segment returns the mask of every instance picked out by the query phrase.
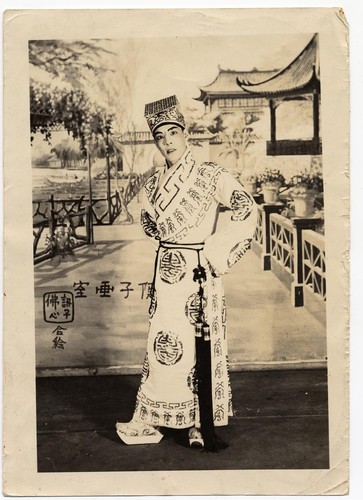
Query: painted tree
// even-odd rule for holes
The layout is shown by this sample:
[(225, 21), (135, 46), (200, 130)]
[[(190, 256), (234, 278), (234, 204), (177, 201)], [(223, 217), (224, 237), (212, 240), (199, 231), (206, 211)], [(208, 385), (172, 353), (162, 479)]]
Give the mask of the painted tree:
[(254, 132), (253, 127), (248, 123), (244, 114), (234, 114), (232, 115), (226, 115), (222, 116), (221, 129), (219, 133), (223, 143), (223, 150), (221, 154), (226, 157), (231, 156), (234, 160), (235, 164), (235, 168), (239, 175), (243, 175), (246, 169), (246, 157), (249, 147), (257, 141), (258, 137)]
[(94, 79), (108, 72), (114, 72), (106, 56), (113, 56), (112, 52), (104, 47), (104, 40), (91, 40), (87, 41), (79, 40), (70, 41), (56, 40), (34, 40), (29, 42), (30, 90), (31, 142), (36, 131), (43, 134), (44, 139), (49, 142), (52, 136), (52, 131), (64, 129), (75, 139), (80, 139), (82, 149), (86, 141), (90, 143), (90, 138), (104, 136), (104, 128), (111, 115), (107, 110), (90, 97), (94, 91)]
[(33, 82), (30, 89), (30, 119), (31, 141), (32, 141), (35, 133), (39, 132), (43, 135), (45, 140), (49, 142), (52, 136), (52, 131), (64, 129), (74, 139), (78, 139), (80, 143), (80, 149), (85, 150), (86, 146), (96, 151), (99, 144), (100, 138), (104, 138), (108, 127), (112, 121), (112, 115), (108, 114), (106, 110), (92, 101), (83, 90), (67, 90), (56, 88), (52, 89), (47, 85)]
[(113, 133), (120, 137), (125, 138), (125, 142), (128, 142), (127, 149), (122, 147), (122, 141), (118, 143), (119, 150), (122, 155), (124, 164), (127, 168), (129, 172), (128, 182), (130, 183), (136, 166), (142, 159), (145, 153), (143, 145), (138, 144), (136, 140), (136, 133), (138, 129), (134, 120), (135, 86), (138, 74), (138, 68), (140, 64), (140, 50), (137, 45), (133, 40), (128, 40), (123, 46), (123, 50), (122, 54), (114, 63), (115, 72), (104, 75), (98, 79), (97, 85), (100, 94), (106, 107), (113, 110), (114, 115), (113, 126)]
[[(240, 177), (246, 169), (246, 159), (250, 146), (259, 140), (259, 136), (254, 132), (254, 125), (247, 120), (244, 112), (236, 112), (232, 114), (222, 113), (218, 111), (211, 113), (203, 113), (197, 109), (187, 109), (187, 127), (191, 137), (197, 132), (201, 133), (206, 132), (213, 134), (215, 138), (220, 141), (222, 146), (221, 157), (232, 157), (233, 161), (233, 169)], [(253, 163), (252, 159), (249, 163)]]
[(73, 166), (83, 158), (83, 156), (78, 144), (68, 138), (69, 139), (64, 139), (59, 143), (52, 147), (51, 152), (55, 154), (61, 163), (61, 167), (65, 168), (69, 167), (73, 165)]
[(71, 84), (73, 88), (82, 88), (90, 80), (92, 75), (101, 75), (107, 72), (114, 71), (108, 66), (104, 66), (102, 61), (104, 56), (113, 53), (100, 44), (103, 42), (99, 40), (90, 40), (86, 41), (80, 40), (69, 41), (59, 40), (31, 40), (28, 45), (29, 51), (29, 62), (32, 67), (46, 72), (53, 78), (57, 78)]
[[(112, 125), (113, 129), (110, 137), (109, 146), (114, 148), (113, 151), (118, 155), (122, 157), (122, 161), (128, 172), (126, 186), (120, 187), (118, 176), (118, 169), (115, 169), (117, 187), (123, 209), (124, 219), (118, 222), (128, 224), (133, 222), (133, 218), (128, 209), (126, 201), (127, 194), (132, 188), (131, 184), (135, 181), (135, 174), (136, 166), (142, 162), (145, 154), (145, 147), (137, 142), (137, 128), (133, 117), (134, 113), (133, 105), (135, 102), (135, 83), (137, 79), (140, 52), (137, 46), (133, 40), (129, 40), (123, 46), (123, 53), (115, 63), (115, 72), (98, 79), (97, 85), (105, 105), (114, 112), (114, 119)], [(139, 193), (137, 193), (137, 199), (139, 199)]]

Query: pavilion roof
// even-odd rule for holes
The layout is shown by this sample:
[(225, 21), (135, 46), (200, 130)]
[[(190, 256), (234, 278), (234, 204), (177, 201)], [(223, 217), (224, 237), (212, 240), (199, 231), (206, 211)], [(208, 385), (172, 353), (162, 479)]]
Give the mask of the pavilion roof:
[(242, 96), (248, 93), (238, 85), (237, 80), (243, 81), (246, 80), (255, 83), (266, 80), (275, 74), (279, 70), (261, 71), (255, 69), (248, 71), (239, 71), (227, 69), (223, 69), (219, 67), (219, 72), (215, 80), (208, 85), (200, 88), (201, 95), (194, 100), (203, 101), (208, 95), (215, 96), (226, 96), (231, 95)]
[(319, 88), (320, 79), (318, 49), (318, 36), (316, 33), (307, 45), (288, 66), (281, 70), (271, 77), (258, 83), (242, 78), (238, 78), (238, 83), (242, 89), (247, 93), (266, 97), (271, 96), (292, 95), (313, 90), (315, 88)]

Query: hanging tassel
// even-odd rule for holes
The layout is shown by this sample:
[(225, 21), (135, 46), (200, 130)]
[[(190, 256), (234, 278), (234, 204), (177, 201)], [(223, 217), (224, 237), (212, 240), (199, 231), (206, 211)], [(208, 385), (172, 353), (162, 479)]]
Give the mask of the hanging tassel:
[(215, 452), (221, 449), (225, 449), (229, 446), (215, 434), (214, 423), (213, 409), (212, 386), (211, 355), (210, 328), (208, 324), (204, 322), (202, 327), (203, 333), (203, 337), (196, 337), (196, 351), (197, 363), (196, 368), (198, 395), (200, 415), (201, 431), (204, 442), (204, 451)]
[(206, 341), (210, 341), (210, 328), (208, 324), (207, 323), (203, 323), (202, 329), (203, 335), (203, 340)]
[(216, 452), (229, 446), (224, 442), (215, 434), (213, 408), (212, 383), (211, 352), (211, 347), (210, 326), (205, 320), (203, 305), (204, 291), (201, 283), (206, 280), (206, 271), (198, 262), (198, 267), (193, 270), (194, 274), (193, 280), (199, 282), (199, 318), (195, 325), (196, 359), (196, 370), (197, 388), (199, 404), (201, 431), (204, 442), (204, 451)]
[(199, 321), (197, 321), (195, 325), (195, 336), (198, 338), (202, 338), (203, 334), (203, 323)]

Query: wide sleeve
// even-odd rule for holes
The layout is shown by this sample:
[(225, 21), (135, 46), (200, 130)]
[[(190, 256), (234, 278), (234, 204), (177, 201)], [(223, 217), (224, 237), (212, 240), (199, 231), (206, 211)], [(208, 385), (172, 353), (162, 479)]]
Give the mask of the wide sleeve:
[(157, 227), (155, 211), (150, 199), (154, 195), (153, 190), (154, 192), (156, 188), (155, 179), (150, 178), (147, 182), (142, 190), (140, 220), (141, 226), (145, 234), (151, 241), (153, 243), (157, 245), (160, 238), (159, 232)]
[(253, 198), (233, 176), (224, 170), (219, 177), (216, 188), (215, 195), (216, 200), (221, 204), (231, 209), (231, 217), (229, 221), (221, 227), (217, 227), (217, 231), (206, 239), (204, 249), (204, 255), (216, 273), (220, 275), (226, 273), (246, 252), (250, 248), (257, 222), (257, 206)]

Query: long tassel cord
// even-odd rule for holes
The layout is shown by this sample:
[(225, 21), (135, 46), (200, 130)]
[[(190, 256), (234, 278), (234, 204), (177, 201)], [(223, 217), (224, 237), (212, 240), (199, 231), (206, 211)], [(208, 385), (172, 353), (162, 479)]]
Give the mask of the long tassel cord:
[(211, 349), (210, 327), (206, 320), (203, 307), (204, 299), (204, 294), (203, 283), (207, 278), (205, 269), (200, 262), (200, 250), (197, 250), (198, 260), (198, 265), (193, 271), (193, 280), (199, 284), (198, 297), (199, 295), (199, 310), (198, 319), (195, 326), (196, 350), (196, 374), (200, 416), (201, 430), (204, 442), (204, 450), (212, 452), (216, 452), (220, 449), (225, 449), (228, 445), (216, 435), (214, 425), (212, 386)]

